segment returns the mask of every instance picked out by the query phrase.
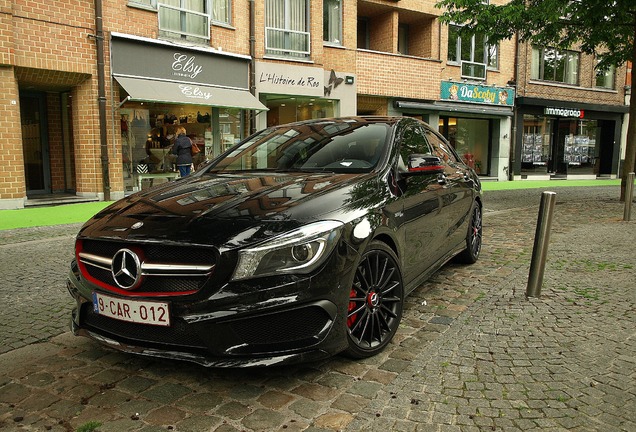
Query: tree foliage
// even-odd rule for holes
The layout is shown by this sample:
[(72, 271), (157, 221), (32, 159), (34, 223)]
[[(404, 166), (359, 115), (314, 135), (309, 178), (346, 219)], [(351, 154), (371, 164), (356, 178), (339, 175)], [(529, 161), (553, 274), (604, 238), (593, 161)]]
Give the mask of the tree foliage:
[(445, 11), (441, 18), (442, 22), (462, 23), (464, 31), (488, 34), (489, 42), (494, 43), (517, 36), (520, 42), (530, 42), (537, 45), (566, 49), (577, 48), (587, 54), (595, 54), (603, 58), (603, 65), (614, 65), (619, 66), (633, 59), (634, 36), (636, 31), (636, 0), (513, 0), (503, 5), (486, 4), (481, 0), (441, 0), (437, 5)]
[[(486, 34), (489, 42), (494, 44), (502, 40), (511, 39), (516, 36), (519, 42), (527, 42), (535, 45), (563, 49), (575, 49), (587, 54), (596, 55), (601, 61), (596, 67), (603, 70), (613, 65), (619, 67), (629, 60), (636, 64), (636, 47), (634, 43), (636, 32), (636, 0), (513, 0), (506, 4), (496, 5), (480, 0), (440, 0), (436, 5), (444, 11), (440, 19), (444, 23), (456, 23), (462, 25), (462, 32)], [(627, 173), (633, 172), (636, 161), (636, 96), (632, 95), (631, 100), (625, 164), (623, 168), (623, 180), (620, 199), (623, 199)]]

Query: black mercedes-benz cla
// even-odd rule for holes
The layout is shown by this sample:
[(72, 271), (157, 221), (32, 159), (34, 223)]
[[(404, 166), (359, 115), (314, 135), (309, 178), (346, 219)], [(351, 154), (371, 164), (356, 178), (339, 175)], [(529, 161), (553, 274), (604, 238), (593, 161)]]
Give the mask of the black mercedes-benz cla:
[(404, 117), (354, 117), (312, 120), (272, 127), (250, 136), (190, 176), (143, 191), (116, 202), (89, 220), (78, 234), (67, 288), (78, 303), (72, 314), (72, 331), (126, 352), (195, 362), (208, 366), (248, 366), (280, 364), (321, 359), (342, 352), (359, 359), (381, 352), (398, 330), (406, 295), (453, 257), (472, 264), (479, 258), (482, 239), (482, 196), (480, 182), (473, 170), (464, 164), (445, 139), (420, 120)]

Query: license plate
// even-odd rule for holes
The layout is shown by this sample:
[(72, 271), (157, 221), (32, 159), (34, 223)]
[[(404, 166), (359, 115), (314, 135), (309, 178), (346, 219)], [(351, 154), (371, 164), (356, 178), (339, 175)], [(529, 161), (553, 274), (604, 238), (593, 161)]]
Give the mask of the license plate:
[(94, 312), (101, 315), (128, 322), (162, 326), (170, 326), (170, 320), (169, 307), (168, 303), (162, 302), (143, 301), (119, 298), (93, 292), (93, 300)]

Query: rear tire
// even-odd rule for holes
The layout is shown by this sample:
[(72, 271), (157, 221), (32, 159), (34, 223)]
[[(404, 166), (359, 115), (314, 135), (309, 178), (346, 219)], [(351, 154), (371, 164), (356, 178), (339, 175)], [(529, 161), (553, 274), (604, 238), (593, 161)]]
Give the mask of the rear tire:
[(478, 259), (480, 254), (482, 243), (482, 214), (481, 205), (476, 201), (473, 205), (470, 221), (466, 238), (466, 248), (457, 256), (457, 260), (462, 263), (469, 264), (475, 263)]
[(381, 242), (373, 241), (364, 253), (355, 273), (353, 283), (350, 289), (346, 323), (348, 346), (344, 354), (354, 358), (365, 358), (375, 355), (383, 350), (396, 333), (401, 320), (404, 300), (404, 290), (401, 272), (396, 255), (388, 246)]

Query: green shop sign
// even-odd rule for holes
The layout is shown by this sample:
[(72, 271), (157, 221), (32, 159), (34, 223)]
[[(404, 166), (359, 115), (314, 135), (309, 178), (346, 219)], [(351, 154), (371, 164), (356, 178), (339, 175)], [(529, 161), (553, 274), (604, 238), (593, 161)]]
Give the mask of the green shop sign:
[(514, 106), (514, 90), (510, 88), (486, 86), (448, 81), (441, 81), (441, 91), (440, 96), (441, 100), (445, 100), (499, 105)]

